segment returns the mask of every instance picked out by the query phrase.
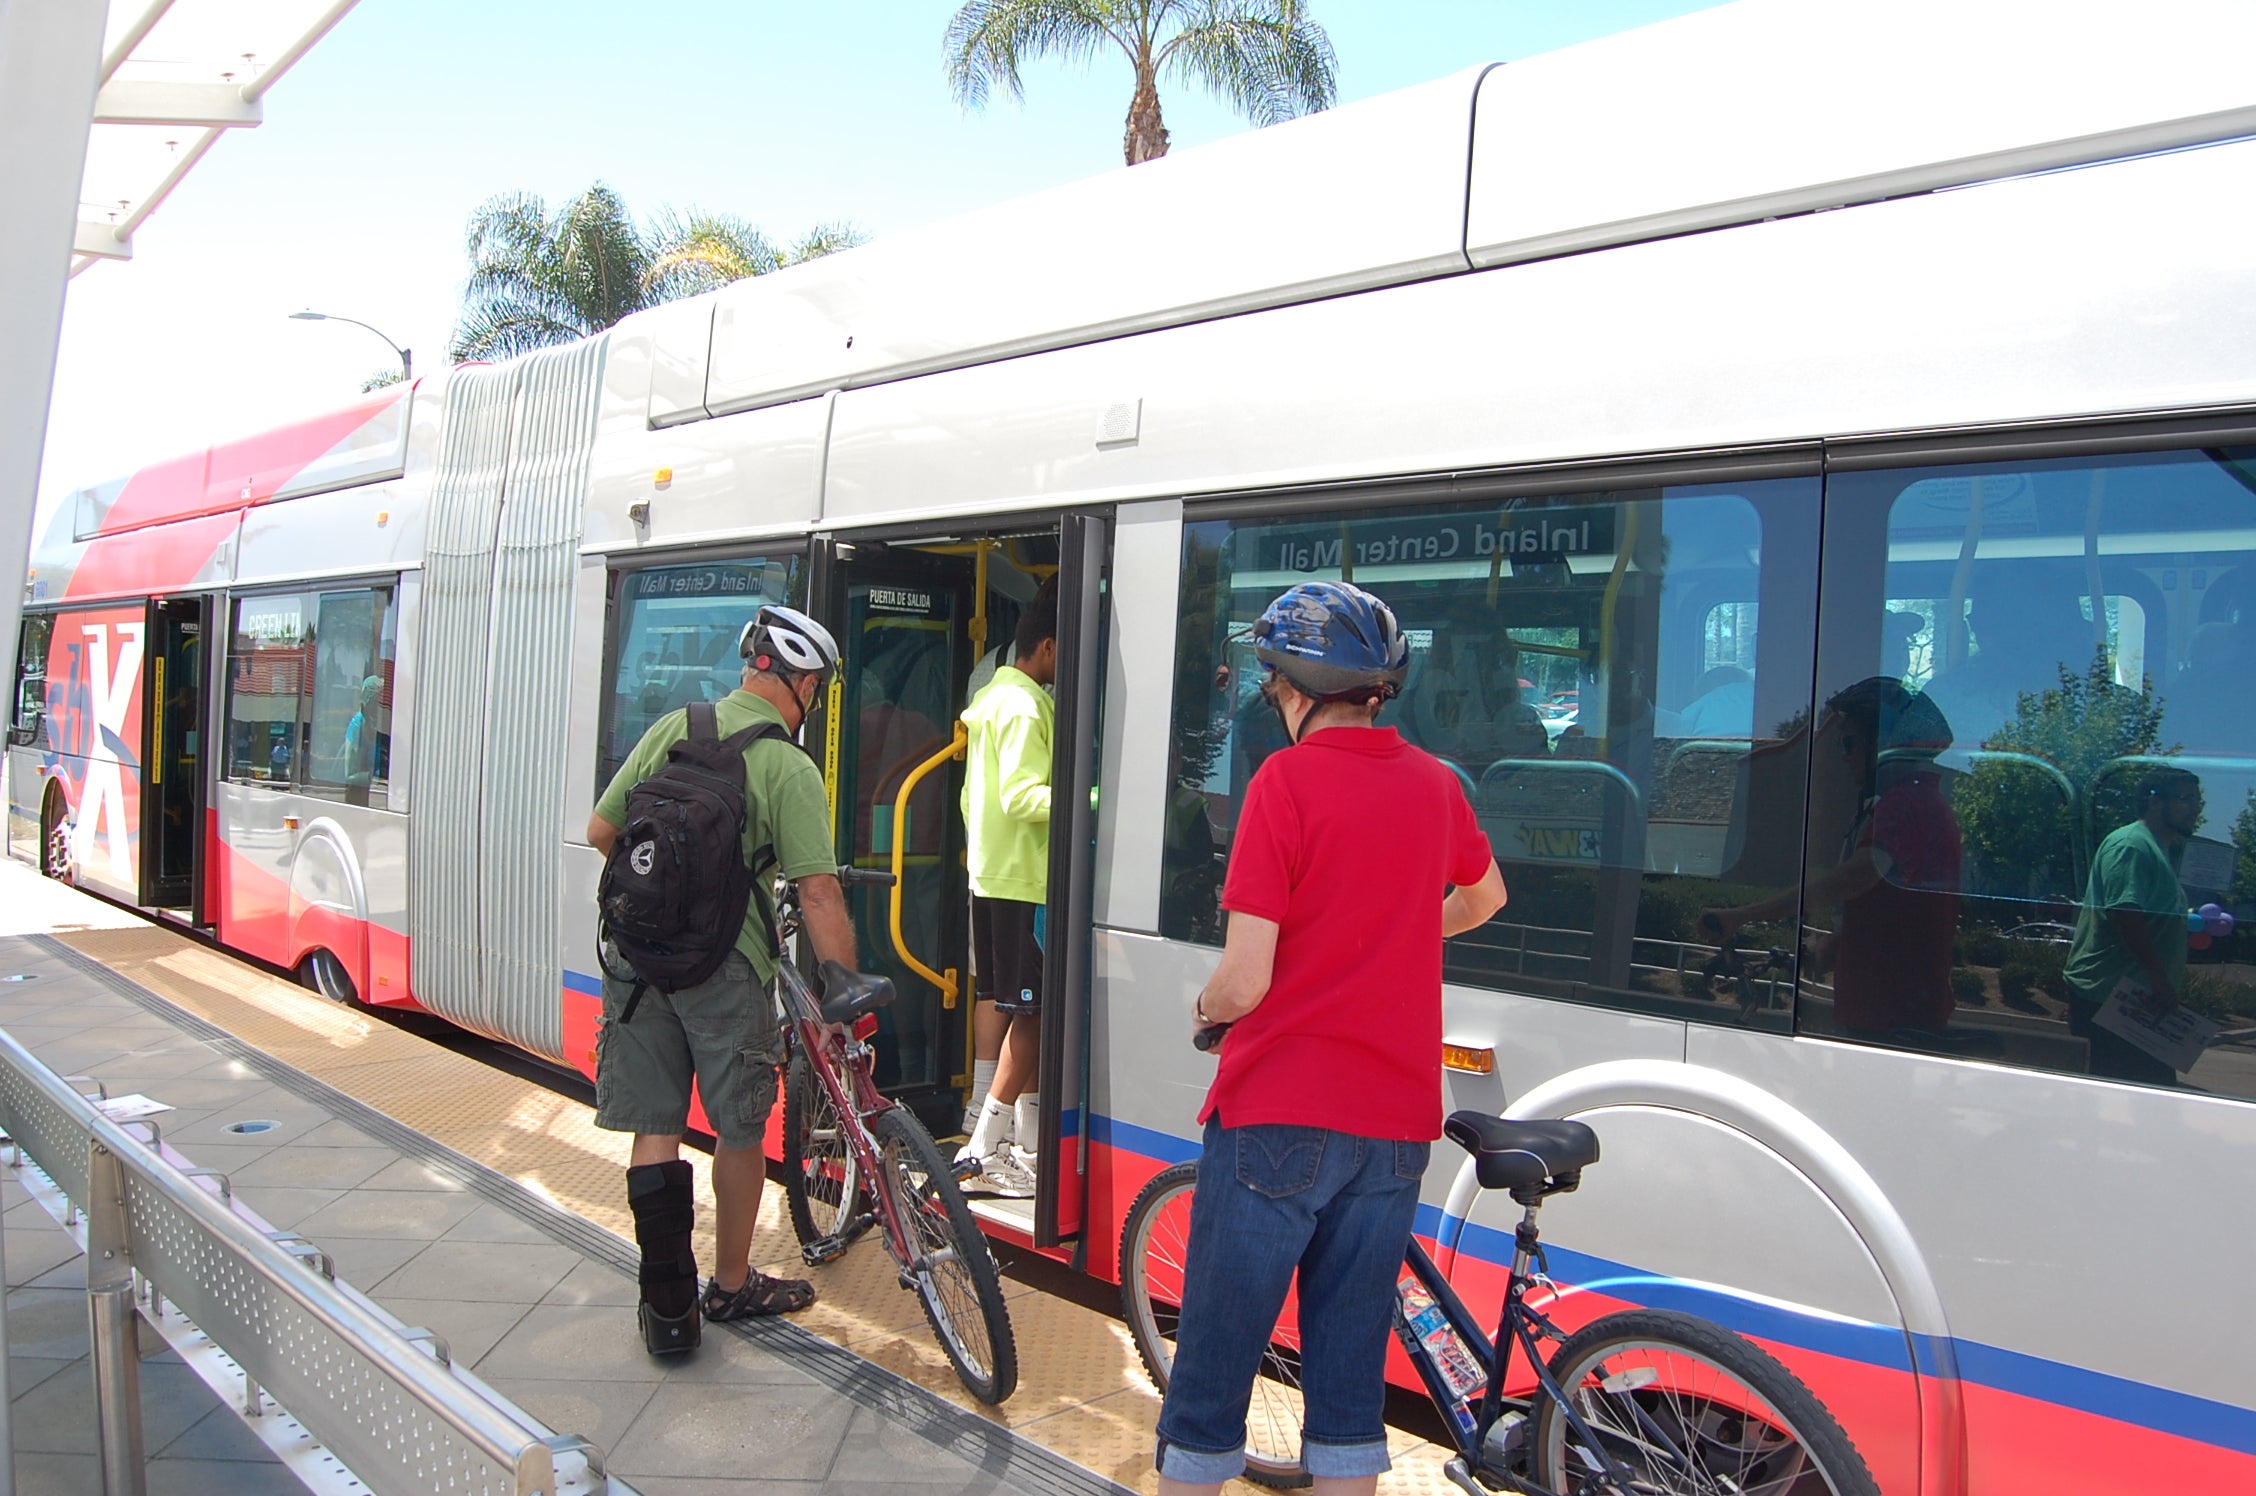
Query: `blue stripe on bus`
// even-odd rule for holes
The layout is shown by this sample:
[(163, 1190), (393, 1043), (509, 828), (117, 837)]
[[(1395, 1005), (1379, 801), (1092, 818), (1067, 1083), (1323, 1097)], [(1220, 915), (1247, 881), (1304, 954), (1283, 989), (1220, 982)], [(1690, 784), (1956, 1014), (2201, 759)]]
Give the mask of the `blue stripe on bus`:
[(573, 992), (600, 997), (602, 993), (601, 980), (567, 969), (563, 970), (563, 987)]
[(1159, 1162), (1164, 1166), (1195, 1160), (1201, 1152), (1199, 1144), (1098, 1114), (1092, 1114), (1090, 1120), (1090, 1137), (1093, 1144), (1116, 1147)]
[[(1545, 1248), (1554, 1274), (1565, 1284), (1640, 1305), (1697, 1313), (1745, 1335), (1898, 1372), (1936, 1375), (1954, 1357), (1959, 1381), (2256, 1457), (2256, 1410), (1961, 1338), (1909, 1336), (1899, 1327), (1832, 1318), (1656, 1274), (1548, 1243)], [(1168, 1164), (1197, 1158), (1197, 1144), (1114, 1120), (1094, 1116), (1091, 1137)], [(1459, 1250), (1498, 1268), (1509, 1266), (1513, 1233), (1467, 1222), (1457, 1240)], [(1428, 1240), (1446, 1240), (1453, 1225), (1442, 1209), (1420, 1202), (1414, 1229)]]

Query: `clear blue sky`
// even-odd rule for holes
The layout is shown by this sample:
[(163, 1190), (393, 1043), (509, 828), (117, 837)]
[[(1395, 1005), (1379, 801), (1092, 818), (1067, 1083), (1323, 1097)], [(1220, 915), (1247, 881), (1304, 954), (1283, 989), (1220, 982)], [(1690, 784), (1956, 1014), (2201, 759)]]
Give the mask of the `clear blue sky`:
[[(43, 499), (181, 451), (343, 403), (391, 356), (372, 336), (347, 326), (287, 321), (300, 306), (361, 318), (415, 349), (420, 370), (439, 370), (465, 272), (463, 229), (472, 208), (498, 192), (529, 190), (554, 202), (600, 179), (643, 216), (664, 205), (739, 213), (781, 240), (836, 218), (878, 235), (1118, 167), (1130, 79), (1124, 59), (1030, 65), (1023, 106), (1000, 98), (966, 116), (949, 99), (941, 54), (951, 0), (685, 0), (635, 7), (609, 0), (366, 0), (268, 96), (265, 125), (223, 139), (136, 237), (136, 259), (96, 266), (71, 283), (41, 485)], [(1343, 102), (1705, 8), (1715, 0), (1310, 0), (1337, 51)], [(1248, 128), (1202, 95), (1163, 86), (1163, 104), (1177, 150)]]

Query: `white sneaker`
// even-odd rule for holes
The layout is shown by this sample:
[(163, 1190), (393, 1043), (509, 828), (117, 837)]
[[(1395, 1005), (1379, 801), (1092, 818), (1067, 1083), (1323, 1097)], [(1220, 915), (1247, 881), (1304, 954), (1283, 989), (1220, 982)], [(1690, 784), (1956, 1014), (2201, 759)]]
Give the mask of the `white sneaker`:
[(1035, 1177), (1013, 1158), (1009, 1146), (1005, 1145), (983, 1160), (982, 1172), (965, 1182), (963, 1188), (967, 1194), (981, 1194), (1013, 1199), (1031, 1199), (1035, 1193)]

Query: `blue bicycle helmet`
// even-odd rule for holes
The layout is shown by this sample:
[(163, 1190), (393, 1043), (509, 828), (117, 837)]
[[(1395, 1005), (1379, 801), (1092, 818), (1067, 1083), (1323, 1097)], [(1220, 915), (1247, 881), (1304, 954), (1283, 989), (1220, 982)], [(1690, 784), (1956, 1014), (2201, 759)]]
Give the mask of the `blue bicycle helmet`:
[(1376, 596), (1347, 582), (1317, 581), (1294, 586), (1271, 603), (1253, 627), (1257, 657), (1301, 690), (1320, 701), (1366, 695), (1375, 688), (1384, 699), (1397, 696), (1408, 674), (1409, 647), (1390, 608)]

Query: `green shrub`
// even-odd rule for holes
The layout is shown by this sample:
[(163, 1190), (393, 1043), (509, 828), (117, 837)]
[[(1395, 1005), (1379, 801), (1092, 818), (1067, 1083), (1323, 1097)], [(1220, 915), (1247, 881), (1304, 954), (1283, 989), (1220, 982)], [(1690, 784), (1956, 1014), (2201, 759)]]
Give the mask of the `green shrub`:
[(1957, 953), (1965, 965), (1995, 968), (2004, 964), (2010, 956), (2010, 945), (1998, 931), (1982, 927), (1973, 927), (1962, 932), (1957, 942)]
[(1981, 974), (1965, 966), (1952, 969), (1949, 977), (1950, 987), (1954, 997), (1961, 1005), (1978, 1006), (1986, 1003), (1986, 984)]

